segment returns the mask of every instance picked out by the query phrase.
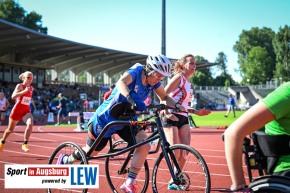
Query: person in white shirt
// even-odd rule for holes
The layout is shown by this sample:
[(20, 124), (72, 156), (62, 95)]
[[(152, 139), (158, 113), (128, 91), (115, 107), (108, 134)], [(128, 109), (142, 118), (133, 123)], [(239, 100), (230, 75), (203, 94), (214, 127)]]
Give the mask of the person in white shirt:
[[(190, 145), (190, 137), (191, 137), (188, 117), (188, 113), (192, 113), (196, 114), (200, 116), (206, 115), (210, 113), (210, 111), (203, 109), (198, 111), (190, 107), (189, 106), (190, 101), (191, 103), (193, 90), (189, 79), (195, 73), (196, 65), (195, 57), (191, 54), (187, 54), (177, 61), (175, 62), (174, 69), (174, 75), (169, 82), (165, 88), (165, 92), (174, 99), (176, 103), (181, 105), (185, 110), (184, 112), (179, 112), (169, 113), (167, 109), (165, 112), (165, 115), (163, 119), (163, 124), (166, 137), (168, 141), (171, 145), (176, 144), (183, 144)], [(179, 155), (179, 152), (175, 152), (181, 167), (183, 167), (185, 159), (184, 155)], [(169, 181), (168, 190), (178, 190), (178, 186)]]
[(6, 115), (6, 112), (9, 105), (9, 101), (7, 99), (4, 94), (4, 92), (0, 92), (0, 125), (4, 123)]

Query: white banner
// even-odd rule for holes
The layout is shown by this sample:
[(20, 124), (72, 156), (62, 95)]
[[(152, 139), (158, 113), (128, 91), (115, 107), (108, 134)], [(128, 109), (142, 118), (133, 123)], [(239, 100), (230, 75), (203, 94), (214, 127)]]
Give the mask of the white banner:
[(5, 188), (11, 188), (15, 189), (20, 188), (27, 188), (31, 189), (36, 188), (94, 188), (99, 188), (99, 164), (93, 165), (51, 165), (47, 164), (39, 165), (15, 165), (5, 164)]

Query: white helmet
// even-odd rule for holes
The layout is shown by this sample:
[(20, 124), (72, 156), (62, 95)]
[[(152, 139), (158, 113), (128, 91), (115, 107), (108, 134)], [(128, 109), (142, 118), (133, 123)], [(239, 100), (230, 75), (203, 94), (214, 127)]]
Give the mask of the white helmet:
[[(151, 70), (150, 69), (150, 68), (148, 69), (148, 67), (151, 67), (152, 69), (153, 70), (158, 72), (164, 76), (171, 76), (171, 71), (172, 65), (169, 59), (165, 56), (161, 54), (157, 55), (149, 55), (147, 59), (147, 66), (147, 70)], [(148, 73), (149, 76), (152, 73)]]

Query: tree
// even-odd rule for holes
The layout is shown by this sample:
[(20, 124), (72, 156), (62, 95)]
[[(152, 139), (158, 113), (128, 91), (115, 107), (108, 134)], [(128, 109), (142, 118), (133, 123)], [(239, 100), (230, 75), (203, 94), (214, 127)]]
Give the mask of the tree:
[(212, 67), (213, 70), (216, 71), (221, 71), (221, 73), (217, 76), (214, 78), (213, 83), (214, 86), (224, 86), (229, 87), (227, 86), (232, 86), (236, 85), (236, 83), (233, 79), (231, 75), (228, 73), (227, 66), (227, 56), (223, 53), (225, 52), (219, 52), (217, 57), (215, 61), (218, 65)]
[(249, 84), (260, 84), (266, 82), (268, 77), (267, 75), (268, 73), (268, 69), (272, 67), (270, 66), (274, 63), (273, 58), (271, 58), (266, 48), (261, 47), (259, 46), (255, 46), (250, 50), (248, 54), (248, 58), (245, 61), (244, 68), (245, 76), (242, 82), (245, 84), (247, 83), (246, 80), (248, 79), (250, 80)]
[(237, 84), (233, 79), (232, 76), (226, 73), (222, 72), (220, 75), (214, 78), (213, 83), (214, 86), (224, 86), (226, 87), (238, 85)]
[(196, 70), (195, 74), (193, 75), (195, 76), (191, 76), (190, 81), (193, 85), (197, 86), (201, 86), (212, 85), (210, 84), (205, 82), (209, 82), (209, 79), (207, 75), (200, 70)]
[(223, 72), (220, 75), (215, 78), (214, 82), (216, 86), (225, 86), (227, 87), (236, 85), (236, 83), (233, 79), (231, 75), (228, 73), (227, 66), (227, 56), (223, 53), (225, 52), (220, 52), (219, 51), (218, 56), (216, 59), (216, 63), (218, 63), (218, 65), (217, 67)]
[(225, 52), (220, 52), (219, 51), (218, 56), (216, 59), (216, 63), (217, 63), (219, 64), (215, 67), (219, 69), (217, 70), (220, 70), (225, 74), (229, 73), (227, 71), (227, 63), (226, 65), (227, 61), (227, 56), (223, 53)]
[(26, 13), (26, 11), (16, 3), (12, 0), (3, 0), (5, 1), (0, 2), (0, 18), (1, 18), (10, 22), (26, 27), (39, 32), (47, 34), (47, 27), (42, 27), (42, 16), (33, 11), (30, 13)]
[[(206, 69), (196, 70), (196, 71), (194, 75), (195, 76), (191, 76), (190, 81), (193, 85), (204, 86), (208, 85), (212, 85), (212, 83), (213, 81), (211, 72), (209, 68), (204, 68)], [(209, 62), (201, 56), (195, 56), (196, 61), (199, 62)]]
[(281, 26), (277, 34), (273, 40), (273, 44), (276, 55), (276, 67), (275, 76), (276, 78), (280, 78), (280, 77), (285, 81), (286, 81), (290, 80), (289, 75), (290, 77), (290, 30), (289, 26), (285, 25), (282, 29)]
[[(248, 72), (248, 68), (251, 68), (250, 60), (247, 60), (249, 56), (249, 52), (251, 51), (253, 47), (259, 46), (262, 48), (266, 49), (266, 53), (269, 54), (267, 55), (273, 59), (269, 60), (273, 63), (269, 64), (262, 64), (264, 63), (260, 64), (265, 66), (261, 69), (263, 69), (266, 77), (270, 79), (273, 78), (276, 64), (275, 63), (275, 57), (276, 57), (273, 46), (272, 41), (275, 36), (275, 32), (271, 29), (265, 27), (261, 29), (255, 27), (248, 31), (244, 30), (243, 30), (239, 37), (239, 41), (237, 41), (233, 47), (234, 51), (238, 53), (238, 62), (240, 65), (240, 71), (243, 78), (243, 83), (247, 78), (244, 77), (249, 77), (250, 75), (246, 73)], [(247, 63), (247, 66), (244, 65)], [(259, 73), (261, 72), (257, 72), (255, 73)]]

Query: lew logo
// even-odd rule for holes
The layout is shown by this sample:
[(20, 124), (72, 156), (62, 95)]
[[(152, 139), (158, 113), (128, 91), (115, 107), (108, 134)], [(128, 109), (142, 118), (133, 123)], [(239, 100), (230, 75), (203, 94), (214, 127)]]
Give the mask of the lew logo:
[(71, 185), (93, 185), (95, 186), (98, 182), (98, 176), (99, 178), (98, 172), (98, 168), (96, 167), (72, 167), (71, 170)]
[(17, 189), (18, 188), (27, 188), (31, 189), (38, 188), (36, 189), (43, 188), (87, 188), (94, 189), (99, 188), (99, 165), (79, 165), (81, 166), (73, 165), (43, 165), (12, 165), (6, 164), (4, 174), (5, 172), (5, 188)]

